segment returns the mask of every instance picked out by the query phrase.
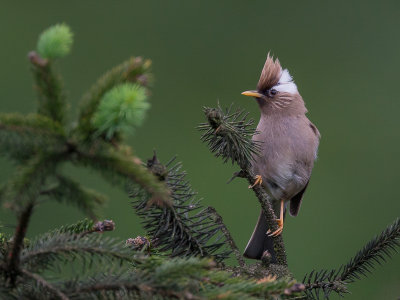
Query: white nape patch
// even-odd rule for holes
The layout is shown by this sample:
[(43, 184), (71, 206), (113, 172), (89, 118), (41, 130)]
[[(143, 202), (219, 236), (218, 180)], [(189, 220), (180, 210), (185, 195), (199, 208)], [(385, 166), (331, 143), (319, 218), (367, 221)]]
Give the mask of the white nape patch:
[(295, 83), (294, 84), (293, 79), (292, 77), (287, 69), (284, 69), (281, 74), (278, 84), (273, 87), (276, 90), (280, 92), (291, 93), (289, 94), (294, 94), (298, 93), (297, 87)]

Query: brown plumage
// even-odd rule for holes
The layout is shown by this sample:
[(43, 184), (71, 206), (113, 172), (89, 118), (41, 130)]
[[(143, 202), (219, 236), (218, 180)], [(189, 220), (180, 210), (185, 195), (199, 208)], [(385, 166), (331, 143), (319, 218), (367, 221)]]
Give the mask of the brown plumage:
[(276, 85), (278, 82), (280, 78), (281, 66), (278, 59), (274, 60), (272, 56), (268, 53), (266, 61), (262, 70), (261, 75), (259, 81), (257, 85), (257, 90), (262, 91), (264, 91)]
[(298, 214), (304, 193), (307, 187), (318, 149), (320, 135), (318, 130), (308, 119), (305, 115), (307, 111), (303, 100), (288, 71), (282, 69), (278, 60), (268, 55), (257, 86), (257, 90), (244, 92), (244, 95), (255, 97), (261, 112), (261, 117), (257, 129), (257, 133), (252, 139), (261, 143), (261, 155), (255, 157), (252, 166), (254, 174), (260, 175), (261, 184), (273, 199), (273, 204), (276, 214), (281, 217), (278, 223), (281, 228), (271, 235), (268, 230), (265, 218), (261, 212), (252, 236), (245, 250), (244, 255), (249, 258), (259, 259), (267, 249), (274, 258), (273, 241), (273, 236), (279, 235), (283, 229), (283, 219), (284, 211), (280, 212), (280, 208), (290, 202), (290, 213), (293, 217)]

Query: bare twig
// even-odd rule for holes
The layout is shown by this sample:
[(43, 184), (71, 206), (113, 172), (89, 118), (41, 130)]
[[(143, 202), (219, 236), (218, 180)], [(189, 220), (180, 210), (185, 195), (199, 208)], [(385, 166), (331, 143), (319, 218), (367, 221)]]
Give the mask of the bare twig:
[[(277, 218), (271, 204), (270, 198), (266, 192), (261, 186), (257, 184), (252, 188), (261, 205), (262, 210), (266, 218), (267, 224), (271, 231), (275, 231), (278, 227), (276, 220)], [(283, 239), (281, 235), (277, 235), (279, 236), (274, 237), (274, 248), (276, 256), (277, 263), (282, 265), (287, 266), (287, 260), (285, 248)], [(253, 185), (255, 181), (255, 177), (251, 172), (247, 170), (243, 170), (250, 185)]]
[(22, 249), (24, 240), (26, 233), (27, 228), (33, 208), (34, 204), (33, 202), (30, 202), (25, 209), (21, 214), (19, 220), (13, 240), (13, 246), (8, 258), (7, 268), (7, 272), (9, 276), (10, 282), (13, 285), (15, 285), (16, 278), (19, 272), (20, 272), (19, 268), (20, 260), (20, 253)]

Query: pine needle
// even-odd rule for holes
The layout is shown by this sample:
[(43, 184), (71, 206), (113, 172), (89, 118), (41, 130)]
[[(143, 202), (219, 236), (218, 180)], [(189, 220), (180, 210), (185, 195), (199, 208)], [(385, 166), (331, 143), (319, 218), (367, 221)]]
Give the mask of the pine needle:
[(224, 112), (218, 104), (218, 108), (210, 108), (206, 107), (203, 109), (208, 121), (207, 123), (202, 123), (197, 127), (199, 130), (204, 132), (200, 139), (207, 144), (211, 152), (217, 157), (222, 157), (225, 162), (231, 161), (233, 163), (237, 163), (244, 171), (249, 167), (254, 155), (257, 155), (259, 151), (259, 144), (256, 143), (251, 139), (255, 132), (254, 125), (254, 119), (246, 120), (248, 115), (244, 110), (236, 109), (234, 111), (232, 105)]
[(196, 198), (196, 194), (192, 189), (189, 183), (185, 178), (186, 172), (182, 171), (182, 163), (173, 164), (173, 159), (166, 165), (166, 169), (160, 165), (155, 155), (152, 160), (149, 160), (148, 167), (155, 172), (161, 170), (161, 173), (155, 173), (156, 177), (162, 174), (167, 186), (171, 192), (171, 197), (173, 201), (171, 206), (164, 207), (154, 206), (148, 206), (149, 197), (142, 189), (133, 187), (131, 194), (133, 206), (136, 212), (142, 219), (142, 223), (148, 234), (154, 242), (158, 250), (162, 252), (169, 252), (172, 257), (199, 256), (203, 257), (212, 256), (218, 261), (222, 261), (228, 257), (231, 251), (224, 249), (227, 241), (222, 231), (222, 225), (216, 221), (215, 216), (211, 211), (201, 206), (200, 199)]
[(315, 271), (305, 275), (303, 281), (306, 285), (306, 295), (312, 299), (319, 299), (321, 293), (327, 300), (331, 292), (335, 292), (341, 296), (348, 292), (347, 285), (371, 273), (377, 264), (381, 265), (388, 258), (390, 258), (393, 253), (397, 252), (400, 245), (400, 218), (398, 218), (379, 235), (375, 237), (370, 241), (346, 264), (341, 266), (339, 269)]

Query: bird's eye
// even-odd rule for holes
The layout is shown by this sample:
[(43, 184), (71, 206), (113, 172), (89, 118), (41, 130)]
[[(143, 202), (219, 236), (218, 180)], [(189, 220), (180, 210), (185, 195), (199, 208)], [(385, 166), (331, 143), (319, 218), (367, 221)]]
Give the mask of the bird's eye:
[(277, 90), (273, 89), (271, 89), (270, 92), (271, 95), (276, 95), (277, 94)]

